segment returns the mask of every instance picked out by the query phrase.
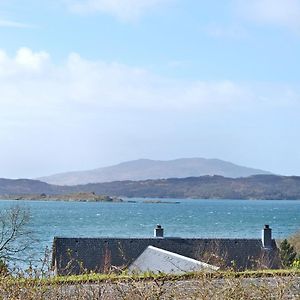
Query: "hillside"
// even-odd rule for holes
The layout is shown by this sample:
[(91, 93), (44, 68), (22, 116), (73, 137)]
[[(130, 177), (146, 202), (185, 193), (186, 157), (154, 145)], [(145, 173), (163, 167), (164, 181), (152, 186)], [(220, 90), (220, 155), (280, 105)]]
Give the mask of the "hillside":
[(266, 171), (239, 166), (232, 163), (216, 159), (192, 158), (183, 158), (169, 161), (160, 161), (144, 159), (126, 162), (113, 166), (86, 171), (72, 172), (64, 173), (38, 178), (38, 180), (57, 185), (72, 185), (108, 182), (130, 180), (134, 181), (152, 179), (178, 178), (197, 177), (207, 175), (218, 175), (231, 178), (246, 177), (258, 174), (271, 174)]
[(107, 194), (111, 196), (142, 197), (175, 198), (190, 198), (213, 199), (300, 199), (300, 177), (289, 177), (270, 175), (258, 175), (245, 178), (227, 178), (220, 176), (205, 176), (199, 177), (179, 178), (139, 181), (129, 181), (95, 184), (91, 184), (73, 187), (77, 190), (93, 191), (100, 194)]
[[(0, 195), (5, 195), (5, 194), (9, 195), (14, 194), (43, 194), (41, 193), (54, 194), (58, 192), (58, 187), (53, 186), (48, 184), (37, 180), (23, 179), (11, 180), (13, 179), (6, 179), (0, 178)], [(59, 192), (63, 192), (63, 188), (59, 191)]]
[(0, 194), (4, 195), (37, 194), (62, 194), (86, 192), (86, 193), (93, 192), (99, 195), (106, 195), (118, 197), (135, 197), (168, 198), (185, 198), (220, 199), (292, 199), (290, 200), (300, 199), (300, 177), (293, 177), (269, 175), (258, 175), (245, 178), (227, 178), (220, 176), (209, 176), (152, 180), (138, 181), (124, 181), (71, 186), (59, 186), (49, 185), (40, 181), (26, 180), (16, 180), (0, 179)]

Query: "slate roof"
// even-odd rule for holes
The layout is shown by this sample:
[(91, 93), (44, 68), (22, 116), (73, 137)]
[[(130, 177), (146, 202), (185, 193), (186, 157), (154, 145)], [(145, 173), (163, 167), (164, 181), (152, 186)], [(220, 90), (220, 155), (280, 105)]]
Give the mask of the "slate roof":
[(57, 275), (78, 274), (91, 271), (103, 273), (109, 272), (114, 268), (126, 268), (150, 245), (194, 259), (208, 263), (222, 268), (233, 267), (238, 270), (261, 268), (276, 268), (279, 266), (278, 251), (274, 239), (272, 242), (272, 249), (263, 249), (261, 239), (210, 239), (188, 238), (172, 238), (168, 237), (162, 238), (67, 238), (55, 237), (53, 243), (53, 250), (52, 265)]

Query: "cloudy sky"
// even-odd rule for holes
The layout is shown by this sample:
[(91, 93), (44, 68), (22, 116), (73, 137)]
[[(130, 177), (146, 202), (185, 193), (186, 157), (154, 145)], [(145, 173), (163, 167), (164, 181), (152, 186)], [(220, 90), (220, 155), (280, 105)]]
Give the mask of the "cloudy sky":
[(0, 177), (16, 178), (25, 177), (31, 178), (65, 171), (91, 169), (138, 158), (169, 159), (184, 157), (220, 158), (242, 165), (259, 168), (286, 175), (300, 175), (300, 0), (57, 0), (0, 0)]

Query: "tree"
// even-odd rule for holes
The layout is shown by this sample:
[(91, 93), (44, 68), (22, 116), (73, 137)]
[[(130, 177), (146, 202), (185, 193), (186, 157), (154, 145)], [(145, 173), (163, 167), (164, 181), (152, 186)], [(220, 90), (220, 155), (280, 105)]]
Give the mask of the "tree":
[(9, 261), (16, 259), (20, 259), (19, 253), (23, 252), (31, 245), (33, 240), (32, 236), (32, 232), (28, 229), (28, 225), (30, 218), (30, 214), (28, 210), (20, 207), (21, 206), (14, 206), (0, 212), (0, 261), (4, 262)]
[(284, 267), (290, 267), (293, 263), (295, 259), (297, 254), (296, 253), (294, 250), (293, 246), (291, 246), (287, 240), (288, 239), (284, 239), (280, 244), (280, 256), (281, 262)]

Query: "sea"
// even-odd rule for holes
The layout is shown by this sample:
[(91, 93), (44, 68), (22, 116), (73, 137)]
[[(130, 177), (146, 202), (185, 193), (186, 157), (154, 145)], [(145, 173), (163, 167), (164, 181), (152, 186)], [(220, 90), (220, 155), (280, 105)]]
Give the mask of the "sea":
[(29, 226), (37, 241), (32, 247), (35, 254), (35, 259), (39, 260), (43, 255), (46, 248), (51, 249), (53, 238), (57, 237), (152, 237), (154, 228), (158, 224), (163, 226), (166, 237), (229, 238), (261, 238), (261, 230), (266, 223), (271, 226), (274, 239), (282, 239), (300, 230), (300, 201), (294, 200), (290, 201), (284, 200), (237, 200), (169, 199), (124, 199), (124, 202), (75, 202), (53, 201), (24, 201), (0, 200), (0, 208), (1, 212), (10, 207), (17, 205), (30, 211), (30, 221)]

